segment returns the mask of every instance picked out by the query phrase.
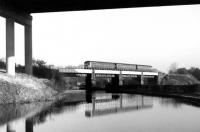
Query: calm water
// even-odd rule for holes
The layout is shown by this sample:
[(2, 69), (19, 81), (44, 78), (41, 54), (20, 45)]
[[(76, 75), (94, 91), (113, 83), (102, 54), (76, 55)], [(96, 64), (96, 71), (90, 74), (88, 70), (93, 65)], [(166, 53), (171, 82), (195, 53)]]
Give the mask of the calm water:
[(4, 106), (0, 106), (1, 111), (0, 114), (0, 132), (9, 132), (13, 131), (18, 132), (200, 132), (200, 108), (195, 106), (191, 105), (180, 100), (176, 100), (168, 98), (153, 97), (140, 95), (128, 94), (115, 94), (99, 93), (95, 93), (88, 97), (86, 102), (70, 104), (54, 104), (53, 106), (47, 103), (43, 104), (28, 104), (20, 106), (12, 105)]

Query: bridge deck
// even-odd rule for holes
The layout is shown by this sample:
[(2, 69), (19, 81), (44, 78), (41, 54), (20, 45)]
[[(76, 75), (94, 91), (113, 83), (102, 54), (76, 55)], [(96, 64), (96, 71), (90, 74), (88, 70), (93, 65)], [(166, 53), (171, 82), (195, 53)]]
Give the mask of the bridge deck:
[[(116, 75), (120, 75), (118, 74), (127, 75), (139, 75), (154, 76), (158, 76), (158, 72), (152, 72), (136, 71), (125, 71), (109, 70), (95, 70), (95, 74), (101, 74)], [(62, 68), (64, 69), (59, 69), (59, 72), (66, 74), (74, 74), (72, 73), (77, 74), (92, 74), (92, 70), (90, 69), (68, 69)]]

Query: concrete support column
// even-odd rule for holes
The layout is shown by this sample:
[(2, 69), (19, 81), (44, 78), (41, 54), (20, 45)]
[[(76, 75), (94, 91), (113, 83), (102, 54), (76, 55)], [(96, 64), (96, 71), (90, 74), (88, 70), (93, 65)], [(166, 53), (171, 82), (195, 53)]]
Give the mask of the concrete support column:
[(11, 75), (15, 75), (15, 46), (14, 37), (15, 39), (14, 34), (14, 20), (9, 18), (7, 18), (6, 21), (6, 65), (7, 73)]
[(158, 76), (154, 76), (154, 85), (158, 85), (159, 83), (159, 81)]
[(32, 75), (32, 26), (31, 24), (29, 25), (25, 25), (25, 72), (30, 75)]
[(144, 77), (142, 72), (141, 77), (141, 85), (144, 85)]
[(96, 80), (95, 71), (96, 70), (92, 69), (92, 85), (95, 86), (96, 84)]
[(86, 78), (85, 82), (86, 80), (86, 90), (91, 90), (92, 85), (91, 74), (87, 74)]
[(121, 72), (120, 70), (119, 81), (119, 86), (122, 86), (123, 84), (123, 83), (122, 70)]
[(112, 79), (112, 86), (114, 87), (118, 87), (119, 85), (119, 75), (115, 75)]

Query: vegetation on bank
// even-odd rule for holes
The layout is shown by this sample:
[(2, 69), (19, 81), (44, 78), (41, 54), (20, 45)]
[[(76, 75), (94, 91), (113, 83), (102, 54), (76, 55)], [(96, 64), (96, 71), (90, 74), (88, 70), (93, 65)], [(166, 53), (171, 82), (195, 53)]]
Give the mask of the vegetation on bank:
[(55, 96), (58, 93), (50, 86), (52, 85), (50, 81), (46, 79), (39, 79), (35, 77), (29, 76), (25, 74), (16, 74), (16, 76), (12, 76), (8, 75), (5, 73), (0, 73), (0, 104), (15, 103), (23, 103), (39, 101), (53, 100)]
[(174, 63), (170, 66), (169, 73), (164, 76), (161, 82), (162, 85), (187, 85), (200, 84), (200, 69), (196, 67), (192, 67), (188, 69), (184, 68), (178, 68), (177, 64), (175, 63)]
[(186, 74), (191, 75), (196, 78), (196, 79), (200, 81), (200, 69), (196, 67), (192, 67), (188, 69), (184, 68), (178, 68), (174, 70), (169, 71), (170, 74)]
[[(51, 84), (55, 91), (56, 89), (56, 91), (69, 89), (72, 87), (66, 87), (69, 85), (66, 81), (63, 75), (59, 73), (59, 71), (55, 69), (52, 68), (52, 65), (47, 65), (45, 61), (41, 60), (37, 60), (33, 59), (33, 76), (37, 78), (43, 79), (47, 79), (51, 81)], [(19, 64), (17, 64), (15, 70), (16, 68), (16, 73), (24, 74), (25, 72), (25, 67)], [(6, 65), (5, 60), (4, 62), (2, 58), (0, 61), (0, 69), (6, 69)]]
[(196, 79), (196, 78), (189, 74), (168, 74), (164, 76), (160, 83), (162, 85), (189, 85), (200, 84), (200, 81)]
[(61, 99), (68, 95), (73, 91), (68, 91), (67, 95), (63, 95), (63, 92), (66, 90), (74, 89), (73, 85), (75, 82), (71, 81), (74, 79), (67, 79), (55, 69), (53, 69), (51, 65), (47, 65), (45, 61), (39, 60), (33, 60), (33, 76), (28, 76), (30, 75), (25, 74), (25, 67), (21, 65), (16, 65), (16, 74), (15, 76), (11, 76), (5, 73), (6, 65), (5, 61), (1, 60), (0, 61), (0, 104), (15, 103), (25, 103), (39, 101), (43, 101), (50, 100), (54, 101), (58, 99), (57, 98)]

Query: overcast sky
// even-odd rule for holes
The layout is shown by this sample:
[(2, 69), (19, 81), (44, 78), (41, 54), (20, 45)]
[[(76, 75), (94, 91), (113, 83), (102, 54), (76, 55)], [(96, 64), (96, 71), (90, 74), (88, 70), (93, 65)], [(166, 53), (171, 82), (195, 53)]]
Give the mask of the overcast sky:
[[(142, 8), (114, 9), (110, 10), (79, 11), (73, 12), (48, 13), (40, 14), (33, 14), (33, 57), (39, 59), (43, 59), (49, 64), (53, 64), (59, 66), (83, 64), (84, 61), (89, 60), (120, 62), (142, 64), (148, 64), (153, 66), (158, 69), (166, 72), (171, 64), (177, 62), (179, 67), (186, 67), (188, 68), (192, 66), (200, 67), (200, 5), (189, 6), (154, 7)], [(24, 63), (24, 31), (23, 26), (16, 24), (15, 41), (16, 39), (16, 59), (17, 63)], [(5, 57), (5, 20), (0, 17), (0, 58)]]

